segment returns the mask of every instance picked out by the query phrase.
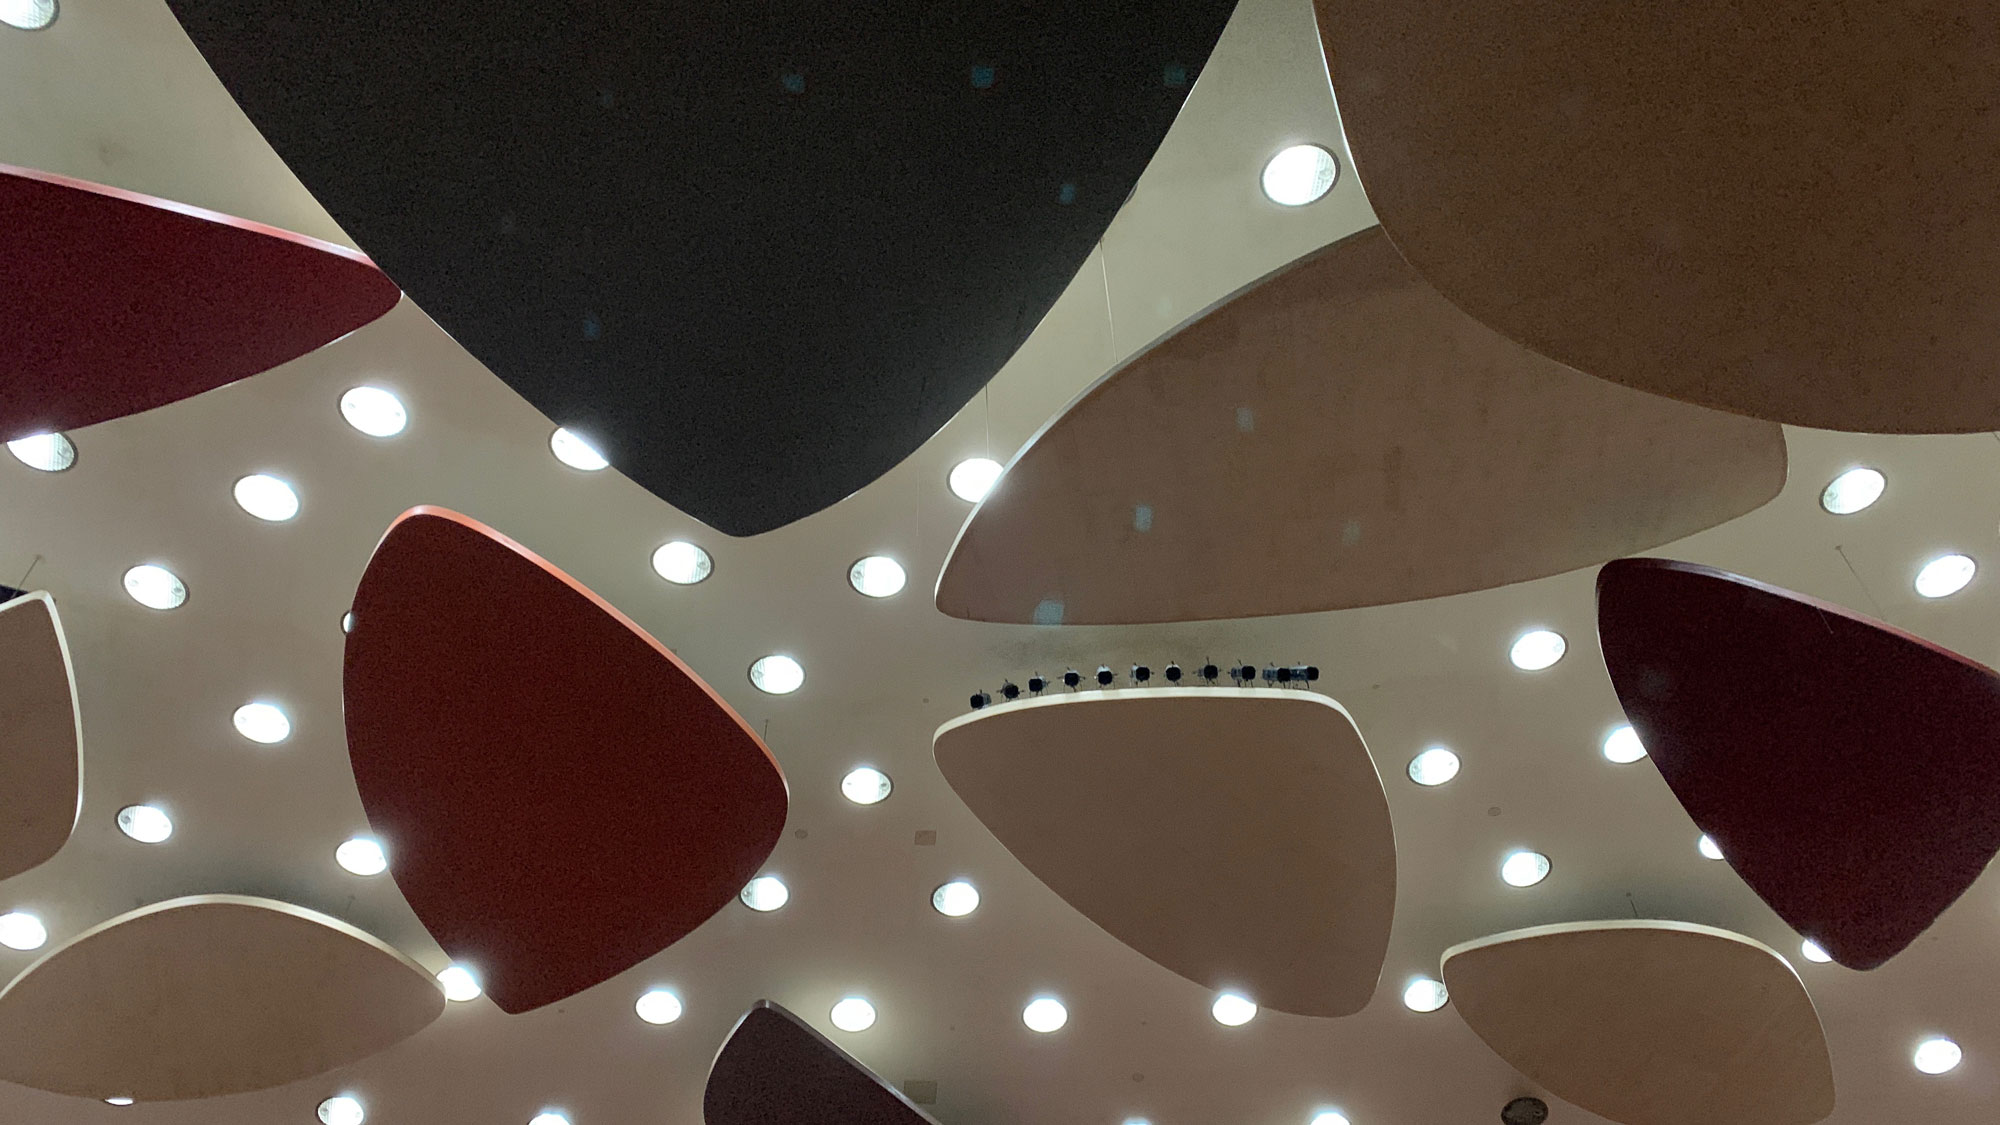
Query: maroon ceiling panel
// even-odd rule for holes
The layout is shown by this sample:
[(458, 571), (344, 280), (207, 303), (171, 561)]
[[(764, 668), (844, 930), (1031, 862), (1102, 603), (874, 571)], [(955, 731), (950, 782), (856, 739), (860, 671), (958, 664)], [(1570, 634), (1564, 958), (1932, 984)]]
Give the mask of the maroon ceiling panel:
[(1597, 583), (1600, 642), (1620, 703), (1662, 775), (1698, 826), (1718, 842), (1731, 866), (1785, 921), (1850, 969), (1874, 969), (1908, 946), (1975, 880), (2000, 848), (2000, 674), (1928, 642), (1820, 601), (1707, 567), (1664, 559), (1623, 559), (1602, 567)]
[(420, 506), (392, 523), (361, 578), (345, 655), (345, 714), (352, 769), (371, 824), (389, 850), (393, 877), (418, 916), (451, 958), (474, 965), (494, 1002), (510, 1013), (531, 1010), (600, 983), (682, 938), (735, 897), (779, 840), (788, 808), (785, 780), (766, 748), (735, 713), (669, 651), (584, 587), (513, 541), (458, 513)]
[(712, 1064), (704, 1095), (703, 1114), (706, 1125), (935, 1125), (934, 1121), (902, 1095), (791, 1012), (766, 1000), (760, 1000), (743, 1017)]
[(81, 427), (158, 407), (242, 379), (301, 356), (383, 315), (401, 298), (398, 287), (356, 251), (217, 213), (47, 173), (0, 165), (0, 275), (19, 304), (0, 340), (0, 440)]

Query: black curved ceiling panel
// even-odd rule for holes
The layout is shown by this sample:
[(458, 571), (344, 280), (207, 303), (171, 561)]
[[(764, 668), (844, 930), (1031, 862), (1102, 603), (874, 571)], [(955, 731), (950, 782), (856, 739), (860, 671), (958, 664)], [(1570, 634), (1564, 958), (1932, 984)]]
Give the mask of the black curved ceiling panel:
[(344, 229), (436, 321), (536, 407), (593, 442), (617, 467), (667, 501), (729, 534), (757, 534), (821, 510), (886, 472), (938, 429), (1015, 351), (1083, 262), (1162, 139), (1232, 10), (1234, 0), (1101, 0), (1083, 4), (982, 0), (841, 4), (786, 0), (750, 5), (641, 0), (559, 5), (523, 0), (449, 0), (414, 6), (395, 0), (168, 0), (183, 25), (253, 122)]

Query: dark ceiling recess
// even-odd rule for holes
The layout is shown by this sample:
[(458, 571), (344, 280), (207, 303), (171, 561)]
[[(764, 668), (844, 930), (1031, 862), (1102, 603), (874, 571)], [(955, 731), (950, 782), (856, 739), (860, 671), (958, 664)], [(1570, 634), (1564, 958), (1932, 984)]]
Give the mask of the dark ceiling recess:
[(935, 1125), (934, 1120), (844, 1051), (781, 1006), (761, 1000), (749, 1010), (721, 1048), (712, 1064), (704, 1094), (703, 1117), (706, 1125)]
[(982, 387), (1032, 330), (1080, 266), (1163, 138), (1231, 12), (1231, 0), (1151, 0), (1069, 5), (981, 0), (855, 5), (781, 0), (758, 6), (630, 0), (583, 5), (453, 0), (414, 7), (396, 0), (169, 0), (183, 25), (253, 122), (339, 223), (427, 313), (533, 405), (594, 443), (619, 469), (672, 504), (732, 535), (759, 534), (821, 510), (876, 478), (918, 447)]

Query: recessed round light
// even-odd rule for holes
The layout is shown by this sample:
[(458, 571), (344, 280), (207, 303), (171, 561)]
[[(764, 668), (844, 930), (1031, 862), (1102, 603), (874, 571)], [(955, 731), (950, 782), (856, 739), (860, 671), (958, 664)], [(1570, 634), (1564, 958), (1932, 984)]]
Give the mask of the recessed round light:
[(840, 1030), (848, 1032), (862, 1032), (872, 1027), (876, 1020), (876, 1012), (872, 1004), (862, 997), (848, 996), (833, 1004), (830, 1013), (831, 1022)]
[(235, 483), (233, 491), (236, 501), (243, 510), (259, 519), (271, 522), (283, 522), (296, 517), (300, 507), (298, 496), (291, 486), (282, 479), (266, 474), (253, 474), (241, 478)]
[(1258, 1009), (1257, 1005), (1247, 997), (1235, 992), (1223, 992), (1216, 997), (1212, 1004), (1211, 1011), (1212, 1016), (1217, 1022), (1226, 1026), (1240, 1026), (1248, 1023), (1256, 1016)]
[(58, 472), (68, 469), (74, 464), (76, 453), (74, 446), (62, 433), (42, 433), (6, 442), (7, 448), (17, 460), (30, 467), (44, 472)]
[(136, 805), (123, 808), (116, 815), (117, 827), (127, 836), (141, 843), (154, 844), (166, 841), (173, 834), (173, 826), (170, 816), (164, 811), (152, 805)]
[(530, 1120), (529, 1125), (572, 1125), (569, 1117), (563, 1113), (551, 1110), (544, 1110)]
[(1044, 996), (1032, 999), (1024, 1008), (1022, 1018), (1025, 1025), (1038, 1033), (1052, 1033), (1065, 1026), (1068, 1016), (1066, 1008), (1057, 998)]
[(1808, 939), (1801, 942), (1801, 954), (1804, 959), (1810, 962), (1823, 964), (1831, 962), (1832, 958), (1820, 944)]
[(254, 742), (269, 745), (284, 741), (291, 732), (291, 724), (285, 712), (275, 705), (267, 702), (251, 702), (240, 707), (234, 712), (233, 723), (240, 734)]
[(988, 495), (1003, 473), (1003, 465), (989, 458), (980, 457), (964, 460), (955, 465), (949, 473), (948, 484), (952, 493), (962, 500), (971, 503), (978, 503)]
[(1551, 667), (1561, 660), (1566, 651), (1566, 642), (1562, 634), (1546, 629), (1534, 629), (1517, 636), (1510, 649), (1509, 658), (1516, 667), (1526, 671), (1540, 671)]
[(1942, 598), (1962, 590), (1973, 578), (1976, 568), (1974, 560), (1962, 554), (1947, 554), (1933, 559), (1926, 563), (1918, 573), (1914, 585), (1916, 592), (1926, 598)]
[(780, 654), (763, 656), (753, 663), (749, 670), (749, 679), (758, 689), (771, 694), (789, 694), (799, 689), (804, 682), (805, 674), (801, 665), (792, 657)]
[(683, 1013), (683, 1006), (677, 995), (670, 990), (657, 988), (643, 993), (635, 1003), (635, 1012), (642, 1021), (656, 1026), (671, 1024), (680, 1018)]
[(318, 1119), (325, 1125), (362, 1125), (366, 1117), (365, 1110), (358, 1099), (347, 1095), (340, 1095), (323, 1100), (317, 1108)]
[(1697, 842), (1698, 852), (1706, 859), (1717, 861), (1724, 859), (1724, 854), (1719, 844), (1710, 836), (1702, 833)]
[(1460, 770), (1460, 758), (1447, 747), (1437, 746), (1425, 750), (1414, 757), (1408, 764), (1408, 775), (1417, 784), (1429, 787), (1442, 785), (1456, 777)]
[(1503, 861), (1500, 871), (1503, 881), (1514, 887), (1527, 887), (1537, 884), (1547, 876), (1550, 870), (1550, 862), (1546, 856), (1535, 851), (1518, 850), (1507, 855)]
[(483, 991), (477, 976), (466, 966), (453, 964), (438, 973), (436, 978), (440, 984), (448, 1001), (457, 1002), (467, 1002), (477, 999)]
[(37, 916), (28, 912), (15, 911), (0, 915), (0, 945), (19, 951), (31, 951), (39, 948), (46, 943), (48, 936), (45, 926)]
[(372, 876), (380, 874), (387, 870), (388, 862), (385, 851), (377, 840), (367, 837), (354, 837), (336, 847), (336, 860), (339, 866), (351, 873), (360, 876)]
[(355, 620), (353, 613), (350, 611), (343, 614), (341, 620), (341, 626), (343, 634), (351, 634)]
[(550, 436), (550, 448), (555, 457), (564, 464), (582, 471), (593, 472), (608, 468), (609, 462), (597, 449), (580, 437), (565, 428), (558, 427)]
[(1949, 1038), (1938, 1036), (1928, 1038), (1919, 1043), (1913, 1053), (1913, 1064), (1920, 1072), (1930, 1075), (1944, 1074), (1956, 1068), (1962, 1060), (1963, 1053), (1959, 1045)]
[(1448, 1001), (1447, 987), (1440, 981), (1419, 976), (1408, 983), (1403, 993), (1403, 1002), (1409, 1010), (1419, 1013), (1430, 1013), (1441, 1009)]
[(775, 911), (786, 905), (789, 899), (789, 890), (785, 883), (775, 876), (761, 875), (748, 882), (739, 894), (741, 901), (751, 909), (761, 912)]
[(153, 564), (142, 564), (131, 568), (123, 575), (123, 586), (129, 596), (144, 606), (158, 610), (172, 610), (182, 605), (187, 600), (187, 590), (181, 580), (166, 568)]
[(0, 0), (0, 22), (22, 30), (33, 31), (45, 29), (54, 22), (58, 14), (58, 0)]
[(652, 556), (652, 567), (659, 576), (675, 584), (688, 585), (699, 583), (709, 577), (713, 569), (712, 558), (700, 547), (687, 541), (671, 541), (657, 548)]
[(342, 395), (339, 405), (342, 416), (356, 430), (373, 437), (390, 437), (401, 433), (407, 425), (407, 412), (400, 399), (393, 393), (383, 388), (372, 386), (360, 386), (349, 389)]
[(888, 797), (892, 790), (892, 783), (888, 775), (872, 767), (860, 766), (848, 772), (840, 783), (841, 793), (851, 802), (865, 806), (879, 803)]
[(1286, 206), (1301, 206), (1317, 201), (1329, 192), (1338, 177), (1338, 162), (1331, 152), (1317, 145), (1301, 144), (1287, 147), (1270, 158), (1262, 170), (1261, 183), (1265, 195), (1274, 202)]
[(971, 883), (963, 880), (955, 880), (941, 885), (934, 890), (931, 900), (935, 909), (940, 913), (949, 917), (961, 917), (969, 915), (977, 909), (980, 901), (979, 893)]
[(1822, 492), (1821, 505), (1830, 514), (1847, 515), (1861, 511), (1873, 505), (1884, 492), (1886, 483), (1884, 475), (1873, 468), (1857, 467), (1845, 471), (1831, 481)]
[(123, 1107), (134, 1104), (134, 1099), (128, 1096), (112, 1096), (103, 1099), (106, 1105)]
[(1316, 1113), (1311, 1120), (1310, 1125), (1350, 1125), (1349, 1120), (1343, 1114), (1336, 1110), (1323, 1110)]
[(885, 598), (900, 592), (905, 587), (906, 575), (904, 568), (894, 559), (884, 556), (869, 556), (856, 561), (850, 569), (849, 580), (855, 590), (869, 597)]
[(1148, 1119), (1139, 1117), (1126, 1118), (1122, 1125), (1152, 1125)]
[(1646, 751), (1634, 728), (1628, 724), (1615, 727), (1606, 736), (1602, 744), (1601, 752), (1604, 758), (1615, 764), (1630, 764), (1646, 757)]

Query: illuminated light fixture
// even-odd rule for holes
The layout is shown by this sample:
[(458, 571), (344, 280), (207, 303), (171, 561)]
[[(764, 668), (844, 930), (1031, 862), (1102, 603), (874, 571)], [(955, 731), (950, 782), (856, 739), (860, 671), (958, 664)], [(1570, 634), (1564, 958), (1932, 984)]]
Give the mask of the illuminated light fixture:
[(749, 668), (749, 678), (756, 687), (769, 694), (790, 694), (802, 686), (805, 676), (802, 666), (792, 657), (780, 654), (775, 654), (759, 658)]
[(713, 571), (713, 562), (707, 552), (695, 544), (683, 541), (671, 541), (657, 548), (651, 557), (651, 566), (660, 577), (675, 584), (690, 585), (704, 581)]
[(37, 916), (28, 912), (15, 911), (0, 915), (0, 944), (17, 951), (30, 951), (38, 949), (46, 943), (48, 936), (45, 926)]
[(162, 843), (171, 837), (173, 830), (172, 820), (166, 812), (152, 805), (136, 805), (123, 808), (116, 814), (116, 823), (121, 832), (136, 841), (148, 844)]
[(1935, 599), (1952, 595), (1963, 589), (1972, 579), (1976, 571), (1976, 562), (1963, 554), (1947, 554), (1933, 559), (1926, 563), (1919, 572), (1914, 583), (1915, 590), (1922, 597)]
[(1542, 881), (1550, 872), (1550, 860), (1544, 855), (1535, 851), (1517, 850), (1507, 855), (1503, 861), (1500, 871), (1503, 881), (1509, 885), (1519, 888), (1529, 887)]
[(178, 577), (166, 568), (153, 564), (142, 564), (131, 568), (123, 575), (123, 586), (130, 597), (146, 607), (158, 610), (172, 610), (184, 604), (187, 598), (187, 589)]
[(1044, 996), (1032, 999), (1025, 1007), (1022, 1014), (1023, 1023), (1032, 1030), (1044, 1034), (1053, 1033), (1066, 1025), (1068, 1015), (1066, 1007), (1055, 997)]
[(1636, 762), (1646, 757), (1646, 751), (1634, 728), (1629, 725), (1620, 725), (1609, 731), (1602, 744), (1601, 751), (1604, 758), (1615, 764), (1628, 764)]
[(1139, 1117), (1131, 1117), (1124, 1121), (1123, 1125), (1152, 1125), (1148, 1119)]
[(741, 901), (752, 910), (763, 912), (772, 912), (786, 905), (789, 899), (789, 890), (785, 883), (775, 876), (761, 875), (749, 881), (739, 894)]
[(838, 1030), (853, 1033), (865, 1031), (875, 1024), (877, 1016), (874, 1006), (864, 998), (856, 996), (848, 996), (835, 1003), (830, 1010), (831, 1021)]
[(544, 1110), (530, 1120), (529, 1125), (572, 1125), (570, 1118), (562, 1112), (551, 1110)]
[(549, 442), (552, 453), (563, 464), (582, 471), (591, 472), (599, 471), (608, 467), (609, 461), (592, 445), (565, 428), (559, 427), (552, 434)]
[(952, 493), (962, 500), (971, 503), (979, 503), (990, 493), (1004, 471), (1000, 463), (989, 458), (980, 457), (963, 460), (953, 467), (948, 476), (948, 484)]
[(1566, 651), (1566, 641), (1561, 634), (1547, 629), (1534, 629), (1517, 636), (1510, 649), (1509, 658), (1516, 667), (1525, 671), (1540, 671), (1551, 667), (1561, 660)]
[(657, 1026), (671, 1024), (680, 1018), (683, 1013), (683, 1005), (677, 995), (670, 990), (657, 988), (643, 993), (635, 1003), (635, 1012), (643, 1022)]
[(354, 624), (354, 614), (350, 611), (342, 614), (341, 626), (343, 634), (351, 634)]
[(1350, 1125), (1348, 1118), (1339, 1111), (1330, 1109), (1317, 1112), (1310, 1121), (1310, 1125)]
[(388, 862), (385, 851), (379, 842), (369, 837), (354, 837), (337, 846), (335, 858), (339, 866), (351, 873), (363, 877), (378, 875), (387, 870)]
[(1339, 166), (1333, 154), (1318, 145), (1302, 144), (1287, 147), (1270, 158), (1262, 170), (1261, 183), (1264, 194), (1275, 203), (1293, 207), (1306, 205), (1321, 199), (1331, 190), (1338, 176)]
[(242, 477), (234, 485), (233, 494), (236, 501), (243, 510), (257, 518), (270, 522), (288, 521), (297, 515), (300, 505), (297, 494), (287, 482), (274, 476), (259, 473)]
[(1845, 471), (1831, 481), (1823, 491), (1820, 502), (1824, 510), (1835, 515), (1853, 514), (1872, 506), (1884, 492), (1886, 484), (1885, 476), (1873, 468), (1857, 467)]
[(1809, 962), (1823, 964), (1831, 962), (1832, 958), (1819, 944), (1808, 939), (1801, 942), (1800, 951), (1803, 958)]
[(134, 1099), (128, 1096), (112, 1096), (103, 1099), (106, 1105), (123, 1107), (134, 1104)]
[(852, 802), (863, 806), (878, 804), (889, 796), (892, 790), (892, 783), (888, 775), (872, 767), (862, 765), (852, 770), (842, 778), (840, 785), (842, 795)]
[(339, 402), (340, 412), (349, 425), (361, 433), (374, 437), (390, 437), (401, 433), (407, 426), (407, 412), (401, 400), (393, 393), (383, 388), (372, 386), (359, 386), (350, 389), (343, 394)]
[(980, 895), (972, 883), (962, 880), (955, 880), (936, 887), (931, 898), (934, 909), (948, 917), (964, 917), (975, 911), (980, 903)]
[(292, 728), (289, 720), (283, 710), (273, 704), (265, 702), (252, 702), (239, 707), (233, 714), (233, 725), (244, 737), (254, 742), (267, 745), (279, 743), (289, 737)]
[(6, 442), (9, 453), (25, 465), (44, 472), (58, 472), (68, 469), (74, 464), (76, 453), (74, 446), (62, 433), (42, 433)]
[(366, 1117), (364, 1108), (359, 1100), (349, 1095), (338, 1095), (322, 1101), (317, 1108), (318, 1119), (325, 1125), (362, 1125)]
[(1460, 758), (1451, 750), (1441, 745), (1424, 750), (1408, 763), (1408, 776), (1417, 784), (1428, 787), (1440, 786), (1450, 781), (1459, 774), (1461, 766)]
[(476, 975), (466, 966), (453, 964), (438, 973), (436, 979), (442, 987), (446, 1000), (454, 1002), (468, 1002), (479, 998), (483, 991)]
[(1423, 977), (1414, 978), (1407, 984), (1402, 996), (1404, 1005), (1414, 1013), (1430, 1013), (1441, 1009), (1448, 1001), (1448, 990), (1441, 981)]
[(1913, 1053), (1913, 1064), (1917, 1070), (1928, 1075), (1940, 1075), (1955, 1069), (1962, 1061), (1963, 1053), (1959, 1045), (1949, 1038), (1934, 1036), (1919, 1042)]
[(1257, 1005), (1247, 997), (1235, 992), (1223, 992), (1216, 997), (1211, 1008), (1212, 1017), (1220, 1024), (1233, 1027), (1247, 1024), (1256, 1016), (1258, 1009)]
[(0, 22), (21, 30), (35, 31), (47, 28), (56, 20), (58, 13), (58, 0), (0, 0)]
[(886, 556), (869, 556), (858, 560), (850, 567), (849, 582), (857, 592), (872, 598), (886, 598), (899, 593), (906, 585), (906, 573), (903, 567), (895, 560)]
[(1724, 859), (1724, 854), (1719, 844), (1710, 835), (1704, 834), (1698, 838), (1697, 845), (1699, 853), (1706, 859), (1717, 861)]

